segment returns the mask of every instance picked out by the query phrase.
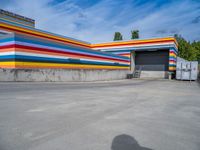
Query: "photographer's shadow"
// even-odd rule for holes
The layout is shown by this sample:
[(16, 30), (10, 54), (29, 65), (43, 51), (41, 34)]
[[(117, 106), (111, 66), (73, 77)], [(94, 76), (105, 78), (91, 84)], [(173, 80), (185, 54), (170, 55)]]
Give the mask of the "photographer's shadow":
[(120, 135), (119, 135), (114, 138), (112, 142), (111, 149), (112, 150), (153, 150), (145, 147), (140, 146), (138, 142), (134, 139), (134, 137), (124, 134)]

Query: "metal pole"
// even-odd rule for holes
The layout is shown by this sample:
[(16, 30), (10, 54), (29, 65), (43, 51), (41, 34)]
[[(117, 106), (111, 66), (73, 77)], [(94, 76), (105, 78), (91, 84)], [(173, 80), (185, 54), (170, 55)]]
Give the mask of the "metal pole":
[(181, 63), (181, 81), (182, 79), (182, 61)]
[(191, 61), (190, 63), (190, 71), (189, 69), (190, 73), (190, 76), (189, 77), (191, 83), (191, 70), (192, 72), (191, 65)]

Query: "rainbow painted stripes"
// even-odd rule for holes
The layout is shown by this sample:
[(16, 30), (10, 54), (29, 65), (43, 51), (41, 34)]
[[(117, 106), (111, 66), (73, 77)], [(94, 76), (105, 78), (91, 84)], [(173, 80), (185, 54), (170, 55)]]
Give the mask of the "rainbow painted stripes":
[[(137, 40), (117, 42), (94, 44), (55, 34), (51, 33), (41, 30), (25, 26), (15, 23), (0, 19), (0, 30), (8, 31), (12, 33), (0, 39), (0, 68), (58, 68), (81, 69), (126, 69), (124, 70), (130, 69), (130, 51), (141, 49), (148, 49), (157, 48), (161, 49), (165, 48), (170, 49), (169, 53), (170, 57), (169, 62), (169, 70), (175, 70), (175, 59), (177, 52), (177, 44), (175, 39), (171, 37), (169, 38), (162, 38), (141, 40)], [(174, 58), (172, 61), (172, 57)]]
[(130, 57), (130, 52), (133, 51), (144, 50), (155, 49), (164, 50), (169, 49), (169, 71), (174, 71), (176, 68), (176, 60), (177, 50), (178, 45), (176, 41), (173, 37), (170, 37), (166, 38), (162, 38), (152, 39), (140, 40), (124, 41), (107, 43), (97, 44), (92, 45), (92, 49), (99, 50), (122, 56)]
[(90, 50), (90, 49), (72, 46), (67, 45), (59, 43), (53, 43), (49, 41), (43, 40), (36, 38), (19, 35), (17, 33), (11, 37), (5, 38), (0, 40), (0, 61), (1, 67), (8, 68), (62, 68), (85, 69), (128, 69), (130, 60), (126, 57), (119, 56), (102, 52)]
[(177, 54), (177, 51), (175, 49), (171, 48), (169, 51), (169, 70), (176, 70)]

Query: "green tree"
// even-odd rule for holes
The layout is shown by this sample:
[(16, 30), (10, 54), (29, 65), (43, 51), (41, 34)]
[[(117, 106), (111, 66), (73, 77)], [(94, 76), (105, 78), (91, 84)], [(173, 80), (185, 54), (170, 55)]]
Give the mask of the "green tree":
[(189, 41), (188, 43), (181, 35), (175, 35), (175, 37), (178, 43), (178, 56), (187, 60), (188, 60), (189, 56), (189, 52), (188, 51), (190, 47)]
[(119, 32), (115, 32), (114, 37), (114, 41), (123, 40), (123, 37), (121, 33)]
[(174, 36), (176, 39), (178, 43), (178, 56), (187, 60), (193, 61), (198, 60), (200, 60), (200, 41), (197, 42), (195, 41), (191, 43), (186, 40), (180, 35), (175, 34)]
[(200, 64), (200, 41), (196, 41), (198, 42), (194, 41), (191, 45), (193, 48), (194, 50), (195, 48), (196, 58), (199, 62)]
[(139, 30), (132, 30), (131, 33), (131, 39), (138, 39), (139, 37)]

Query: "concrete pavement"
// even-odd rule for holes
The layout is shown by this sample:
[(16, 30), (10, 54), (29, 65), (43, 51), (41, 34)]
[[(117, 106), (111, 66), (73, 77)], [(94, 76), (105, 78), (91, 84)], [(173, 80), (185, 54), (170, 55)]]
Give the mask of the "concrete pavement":
[(54, 83), (0, 82), (0, 150), (122, 150), (200, 150), (200, 87), (197, 82), (158, 80), (120, 80), (122, 81), (98, 82), (76, 83)]

